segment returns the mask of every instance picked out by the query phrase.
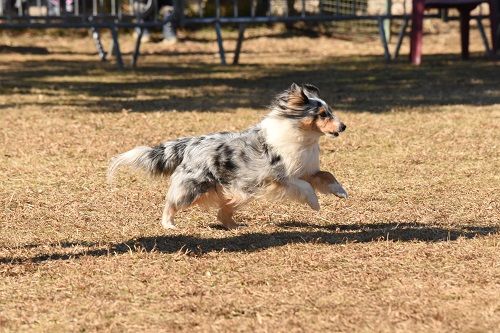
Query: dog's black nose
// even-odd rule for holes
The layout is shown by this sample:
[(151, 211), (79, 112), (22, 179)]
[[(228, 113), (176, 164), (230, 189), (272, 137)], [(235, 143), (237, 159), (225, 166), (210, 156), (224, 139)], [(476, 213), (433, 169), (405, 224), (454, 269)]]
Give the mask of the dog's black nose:
[(347, 126), (343, 123), (340, 123), (339, 132), (341, 132), (345, 131), (346, 127)]

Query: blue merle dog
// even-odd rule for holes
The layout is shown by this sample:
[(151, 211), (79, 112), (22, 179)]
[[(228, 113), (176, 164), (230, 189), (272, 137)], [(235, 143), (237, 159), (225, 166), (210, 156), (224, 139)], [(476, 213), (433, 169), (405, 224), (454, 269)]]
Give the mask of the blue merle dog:
[(154, 147), (139, 146), (112, 159), (107, 175), (111, 178), (119, 167), (125, 165), (144, 170), (154, 175), (170, 176), (170, 186), (166, 195), (166, 202), (161, 221), (162, 226), (166, 228), (174, 228), (174, 215), (180, 210), (195, 204), (210, 204), (219, 208), (218, 219), (228, 230), (238, 226), (233, 219), (233, 214), (237, 208), (255, 198), (281, 199), (288, 198), (307, 204), (316, 211), (320, 208), (315, 190), (321, 193), (332, 194), (342, 198), (347, 198), (347, 192), (330, 172), (320, 171), (319, 154), (319, 138), (323, 135), (336, 137), (347, 128), (332, 112), (331, 108), (320, 98), (318, 88), (309, 84), (299, 85), (295, 84), (277, 96), (271, 105), (270, 112), (259, 124), (239, 133), (222, 132), (196, 137), (188, 137), (162, 143)]

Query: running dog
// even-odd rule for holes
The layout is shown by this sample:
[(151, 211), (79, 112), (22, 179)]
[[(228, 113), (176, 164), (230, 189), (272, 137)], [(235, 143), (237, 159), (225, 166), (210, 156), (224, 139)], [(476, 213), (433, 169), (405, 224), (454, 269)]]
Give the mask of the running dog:
[(124, 165), (143, 170), (153, 175), (170, 176), (170, 186), (166, 195), (166, 201), (161, 221), (163, 227), (169, 229), (175, 228), (174, 219), (176, 212), (195, 204), (215, 205), (218, 209), (218, 220), (229, 230), (238, 226), (233, 219), (234, 211), (252, 199), (263, 198), (274, 200), (288, 198), (308, 205), (315, 210), (319, 210), (320, 206), (315, 191), (327, 194), (333, 194), (341, 198), (347, 198), (347, 193), (331, 173), (320, 170), (319, 155), (319, 138), (323, 135), (330, 137), (336, 137), (347, 128), (319, 96), (319, 89), (310, 84), (298, 85), (294, 83), (291, 87), (278, 95), (271, 104), (269, 114), (258, 124), (244, 131), (232, 133), (222, 132), (196, 137), (187, 137), (165, 142), (153, 147), (140, 146), (114, 157), (111, 162), (108, 171), (108, 180), (112, 178), (117, 169)]

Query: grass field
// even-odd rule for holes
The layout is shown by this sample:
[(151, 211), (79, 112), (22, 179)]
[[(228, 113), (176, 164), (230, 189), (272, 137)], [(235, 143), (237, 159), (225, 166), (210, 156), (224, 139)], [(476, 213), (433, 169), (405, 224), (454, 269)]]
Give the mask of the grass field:
[[(145, 45), (139, 69), (117, 72), (113, 63), (99, 63), (90, 38), (2, 35), (0, 57), (0, 331), (88, 332), (155, 331), (337, 332), (500, 332), (500, 63), (483, 59), (476, 32), (472, 43), (473, 59), (467, 62), (459, 61), (458, 33), (425, 37), (424, 64), (416, 69), (403, 60), (387, 66), (383, 61), (378, 40), (360, 43), (323, 37), (312, 38), (301, 36), (285, 38), (275, 31), (250, 30), (241, 58), (242, 66), (218, 66), (213, 36), (190, 37), (175, 46)], [(315, 83), (349, 128), (338, 140), (321, 139), (323, 169), (333, 171), (350, 194), (349, 200), (320, 196), (321, 212), (290, 202), (255, 202), (239, 212), (236, 218), (243, 228), (227, 232), (216, 224), (215, 213), (193, 208), (178, 215), (178, 230), (164, 231), (159, 223), (167, 180), (152, 180), (132, 172), (122, 172), (113, 186), (106, 184), (105, 173), (110, 157), (141, 144), (155, 144), (165, 139), (223, 130), (241, 130), (261, 119), (272, 96), (295, 81)], [(128, 61), (132, 40), (122, 41)]]

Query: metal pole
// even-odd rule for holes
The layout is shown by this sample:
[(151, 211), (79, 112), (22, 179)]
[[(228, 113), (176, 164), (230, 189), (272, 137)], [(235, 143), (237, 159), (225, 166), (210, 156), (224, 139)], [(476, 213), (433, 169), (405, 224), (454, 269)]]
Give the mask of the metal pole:
[(224, 52), (223, 40), (221, 31), (220, 16), (220, 0), (216, 0), (215, 5), (216, 3), (216, 17), (215, 28), (216, 32), (219, 51), (221, 62), (222, 65), (226, 65), (225, 50)]
[(420, 65), (421, 61), (422, 48), (423, 30), (423, 22), (425, 6), (425, 0), (412, 0), (411, 26), (410, 49), (410, 59), (413, 65)]
[(392, 59), (391, 58), (390, 51), (389, 50), (384, 29), (383, 19), (379, 18), (378, 22), (379, 28), (379, 32), (381, 40), (384, 50), (384, 57), (387, 63), (388, 62)]
[[(385, 20), (384, 18), (384, 26), (386, 38), (386, 39), (389, 43), (391, 39), (391, 23), (392, 23), (390, 18), (386, 18)], [(386, 0), (386, 15), (391, 16), (392, 12), (392, 0)]]
[(406, 30), (408, 26), (409, 20), (408, 18), (405, 18), (403, 22), (403, 25), (401, 29), (399, 34), (397, 43), (395, 51), (394, 58), (395, 60), (399, 55), (400, 50), (402, 43), (402, 42), (406, 33)]
[(99, 57), (101, 60), (102, 61), (106, 61), (106, 55), (107, 55), (105, 51), (100, 38), (100, 34), (98, 29), (94, 27), (91, 28), (92, 34), (92, 36), (94, 40), (95, 45), (99, 55)]
[(487, 54), (491, 54), (491, 50), (489, 46), (488, 39), (485, 32), (484, 27), (480, 18), (476, 18), (477, 24), (481, 37), (481, 38)]
[(215, 24), (215, 28), (216, 32), (218, 45), (220, 58), (221, 62), (222, 65), (226, 65), (225, 51), (224, 50), (223, 41), (221, 31), (221, 27), (220, 22), (217, 21)]
[[(184, 1), (182, 0), (174, 0), (174, 18), (177, 22), (177, 26), (184, 26), (184, 18), (185, 20), (184, 11)], [(203, 9), (200, 5), (200, 10), (201, 16), (203, 13)], [(201, 1), (200, 4), (201, 6)]]
[(139, 30), (138, 37), (137, 35), (134, 51), (132, 61), (132, 67), (135, 68), (136, 68), (137, 63), (139, 55), (140, 55), (140, 49), (141, 41), (143, 34), (144, 29), (141, 27)]
[(151, 6), (153, 6), (153, 18), (151, 18), (155, 21), (157, 20), (159, 12), (158, 2), (156, 0), (152, 0), (151, 2)]
[(87, 17), (88, 13), (87, 15), (87, 4), (86, 6), (87, 1), (84, 0), (82, 3), (83, 6), (82, 13), (83, 14), (82, 17)]
[(243, 41), (244, 39), (244, 34), (246, 26), (244, 24), (240, 24), (239, 27), (239, 31), (237, 43), (233, 60), (233, 64), (238, 64), (239, 62), (239, 58)]
[(124, 66), (120, 49), (118, 37), (118, 34), (116, 26), (113, 25), (111, 28), (111, 32), (113, 41), (113, 48), (114, 50), (117, 63), (117, 66), (120, 70), (124, 68)]

